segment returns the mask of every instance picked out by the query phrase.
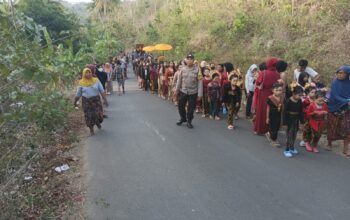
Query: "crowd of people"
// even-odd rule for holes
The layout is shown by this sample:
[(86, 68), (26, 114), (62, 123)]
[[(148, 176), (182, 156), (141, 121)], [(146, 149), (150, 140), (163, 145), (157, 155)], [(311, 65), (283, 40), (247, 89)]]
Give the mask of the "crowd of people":
[(271, 58), (260, 64), (252, 64), (245, 75), (230, 62), (219, 64), (209, 63), (205, 61), (199, 62), (195, 61), (193, 54), (188, 54), (186, 58), (178, 62), (166, 62), (161, 59), (155, 59), (150, 55), (136, 50), (132, 57), (133, 67), (140, 89), (156, 94), (163, 99), (171, 101), (178, 107), (180, 119), (177, 123), (179, 126), (186, 122), (188, 128), (193, 128), (192, 123), (194, 112), (201, 113), (203, 118), (219, 120), (223, 117), (227, 118), (227, 127), (230, 131), (236, 128), (234, 121), (239, 119), (239, 111), (242, 106), (242, 99), (245, 104), (245, 117), (253, 122), (253, 132), (257, 135), (265, 135), (273, 147), (281, 147), (278, 138), (279, 130), (285, 130), (285, 149), (283, 153), (285, 157), (290, 158), (298, 154), (295, 144), (299, 130), (303, 132), (302, 139), (299, 145), (306, 148), (307, 152), (319, 153), (318, 145), (322, 134), (326, 132), (328, 141), (327, 149), (331, 150), (333, 140), (344, 140), (343, 155), (350, 156), (348, 149), (350, 137), (350, 67), (345, 65), (336, 70), (332, 84), (328, 88), (322, 81), (321, 75), (308, 66), (308, 61), (303, 59), (298, 62), (298, 66), (294, 71), (293, 76), (288, 76), (288, 69), (290, 65), (285, 61), (275, 58)]
[(178, 62), (165, 62), (163, 57), (155, 58), (141, 50), (136, 50), (129, 55), (125, 53), (110, 59), (110, 63), (100, 64), (87, 64), (81, 75), (74, 103), (75, 107), (82, 96), (82, 106), (84, 111), (86, 124), (89, 128), (92, 135), (94, 134), (94, 126), (101, 128), (102, 119), (108, 116), (104, 115), (103, 104), (108, 107), (107, 96), (114, 93), (113, 81), (117, 81), (118, 88), (117, 92), (119, 96), (125, 93), (124, 83), (127, 78), (127, 68), (131, 58), (133, 70), (138, 81), (139, 88), (152, 94), (156, 94), (162, 99), (172, 101), (178, 108), (180, 119), (176, 124), (180, 126), (185, 122), (188, 128), (194, 128), (192, 123), (195, 112), (202, 115), (202, 117), (218, 121), (225, 117), (227, 124), (227, 129), (232, 130), (236, 128), (234, 121), (239, 119), (239, 113), (244, 104), (246, 118), (251, 120), (253, 124), (253, 132), (257, 135), (265, 135), (273, 147), (281, 147), (278, 137), (280, 131), (285, 130), (285, 149), (283, 153), (285, 157), (289, 158), (298, 154), (295, 144), (299, 130), (302, 130), (302, 139), (299, 145), (305, 148), (308, 152), (319, 153), (318, 145), (322, 134), (327, 133), (328, 145), (326, 149), (331, 150), (333, 140), (343, 140), (343, 155), (350, 156), (348, 149), (350, 138), (350, 67), (345, 65), (336, 70), (330, 88), (321, 81), (321, 75), (308, 66), (308, 61), (303, 59), (298, 62), (298, 66), (294, 71), (293, 76), (288, 76), (288, 62), (275, 58), (271, 58), (260, 64), (252, 64), (244, 76), (241, 71), (230, 62), (219, 64), (209, 63), (205, 61), (197, 62), (191, 53), (184, 59)]
[[(82, 107), (84, 111), (86, 125), (90, 130), (91, 135), (94, 135), (94, 125), (101, 129), (101, 124), (107, 116), (104, 112), (104, 106), (108, 108), (107, 96), (115, 93), (114, 90), (113, 81), (116, 81), (118, 86), (117, 92), (119, 96), (125, 93), (125, 80), (128, 78), (127, 73), (129, 58), (128, 54), (124, 53), (110, 59), (110, 62), (102, 64), (98, 62), (91, 64), (87, 64), (83, 70), (80, 76), (79, 84), (74, 102), (74, 106), (78, 109), (78, 102), (82, 97)], [(101, 96), (103, 101), (101, 103)]]

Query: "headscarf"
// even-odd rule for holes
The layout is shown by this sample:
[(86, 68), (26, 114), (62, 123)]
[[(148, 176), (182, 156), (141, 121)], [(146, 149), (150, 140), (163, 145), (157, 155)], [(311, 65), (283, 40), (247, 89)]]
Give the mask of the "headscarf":
[(247, 92), (249, 92), (249, 89), (253, 89), (248, 87), (253, 86), (254, 89), (254, 85), (255, 77), (256, 77), (253, 72), (256, 69), (258, 69), (258, 66), (256, 64), (252, 64), (249, 68), (246, 74), (245, 79), (245, 84)]
[(201, 61), (200, 66), (202, 68), (204, 68), (208, 66), (208, 63), (205, 61)]
[(307, 82), (308, 84), (308, 80), (306, 83), (304, 80), (305, 77), (308, 76), (310, 78), (309, 74), (307, 72), (303, 72), (301, 73), (300, 74), (298, 80), (298, 84), (302, 87), (304, 88), (306, 84)]
[(342, 65), (336, 72), (343, 71), (347, 74), (347, 78), (344, 80), (335, 79), (332, 83), (331, 88), (329, 103), (329, 108), (330, 112), (335, 112), (343, 108), (350, 100), (350, 78), (349, 80), (350, 74), (350, 67), (348, 66)]
[(88, 71), (92, 72), (90, 68), (85, 68), (83, 71), (82, 78), (83, 79), (79, 80), (79, 85), (85, 87), (89, 87), (95, 84), (98, 80), (96, 77), (92, 77), (89, 79), (86, 78), (86, 74)]
[(107, 63), (103, 66), (104, 72), (108, 73), (112, 72), (112, 67), (110, 63)]
[(277, 58), (271, 58), (267, 60), (266, 65), (267, 66), (267, 70), (270, 70), (275, 71), (276, 69), (276, 67), (278, 60)]
[(258, 69), (258, 66), (256, 64), (252, 64), (249, 68), (247, 72), (247, 76), (252, 77), (254, 78), (253, 71), (254, 69)]
[(97, 75), (96, 74), (96, 66), (93, 64), (86, 64), (86, 66), (85, 67), (90, 69), (92, 73), (93, 76)]

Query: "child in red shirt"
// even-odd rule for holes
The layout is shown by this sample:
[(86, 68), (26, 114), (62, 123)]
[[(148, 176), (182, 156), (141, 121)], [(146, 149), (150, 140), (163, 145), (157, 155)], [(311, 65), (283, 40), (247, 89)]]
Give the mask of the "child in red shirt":
[(321, 91), (317, 91), (315, 95), (315, 101), (311, 103), (307, 111), (307, 116), (309, 120), (309, 125), (311, 129), (311, 136), (310, 143), (307, 143), (307, 147), (306, 149), (311, 152), (310, 148), (315, 153), (319, 153), (318, 146), (317, 146), (320, 139), (323, 131), (326, 125), (326, 117), (328, 113), (328, 109), (327, 105), (324, 100), (325, 98), (324, 93)]
[[(310, 143), (311, 135), (311, 129), (309, 125), (309, 122), (307, 118), (307, 111), (310, 105), (314, 100), (315, 98), (316, 89), (317, 88), (310, 86), (304, 90), (307, 95), (304, 99), (303, 102), (304, 120), (305, 121), (304, 125), (302, 141), (300, 142), (300, 146), (303, 147), (307, 146), (306, 145), (306, 143)], [(308, 144), (307, 148), (309, 148), (311, 146)], [(311, 150), (312, 152), (312, 149)]]

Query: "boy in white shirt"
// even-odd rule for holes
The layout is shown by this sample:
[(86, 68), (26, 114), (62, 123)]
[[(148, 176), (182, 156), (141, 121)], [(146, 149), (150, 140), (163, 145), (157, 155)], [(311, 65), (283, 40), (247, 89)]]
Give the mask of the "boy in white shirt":
[(300, 59), (298, 64), (299, 66), (294, 72), (294, 76), (293, 80), (298, 82), (299, 76), (301, 72), (306, 72), (310, 76), (309, 79), (310, 84), (314, 78), (315, 79), (319, 77), (319, 75), (316, 71), (309, 67), (308, 66), (308, 61), (304, 59)]

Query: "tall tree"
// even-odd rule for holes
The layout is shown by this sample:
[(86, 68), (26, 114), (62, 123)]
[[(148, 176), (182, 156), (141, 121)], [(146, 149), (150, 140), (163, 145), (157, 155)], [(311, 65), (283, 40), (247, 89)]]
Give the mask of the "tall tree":
[(62, 32), (71, 31), (75, 31), (78, 27), (78, 20), (75, 15), (70, 13), (64, 8), (60, 2), (51, 0), (20, 0), (18, 4), (17, 3), (17, 8), (21, 11), (27, 16), (32, 18), (35, 22), (41, 25), (46, 27), (51, 36), (55, 39), (59, 38)]

